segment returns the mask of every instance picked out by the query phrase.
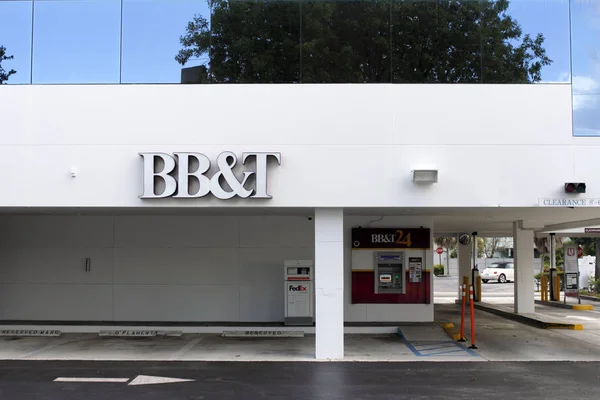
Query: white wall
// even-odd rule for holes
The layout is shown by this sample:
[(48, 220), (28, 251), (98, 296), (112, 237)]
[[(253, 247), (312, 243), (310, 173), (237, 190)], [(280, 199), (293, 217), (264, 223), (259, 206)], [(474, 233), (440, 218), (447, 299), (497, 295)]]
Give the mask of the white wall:
[(579, 272), (580, 273), (579, 280), (579, 284), (580, 288), (590, 288), (590, 279), (594, 280), (595, 274), (595, 268), (596, 256), (584, 256), (578, 260)]
[[(304, 217), (261, 216), (20, 216), (0, 216), (0, 320), (155, 321), (231, 321), (254, 322), (282, 321), (284, 313), (283, 264), (284, 259), (314, 259), (314, 222)], [(433, 321), (433, 305), (351, 304), (351, 266), (350, 229), (359, 225), (365, 226), (376, 217), (346, 217), (344, 223), (345, 247), (344, 267), (345, 321)], [(408, 218), (386, 217), (370, 226), (405, 227), (432, 227), (431, 218)], [(424, 251), (426, 268), (432, 269), (432, 254)], [(85, 260), (91, 258), (91, 272), (85, 272)]]
[[(1, 206), (137, 206), (266, 206), (394, 206), (536, 206), (539, 198), (560, 195), (562, 182), (572, 179), (594, 181), (596, 177), (598, 141), (572, 138), (570, 85), (468, 85), (132, 85), (44, 86), (28, 85), (3, 87), (0, 96), (3, 124), (0, 139), (0, 174), (5, 190), (0, 200)], [(211, 197), (185, 201), (175, 199), (141, 200), (142, 162), (139, 151), (190, 151), (206, 153), (212, 159), (227, 149), (239, 154), (244, 151), (277, 151), (282, 153), (282, 166), (269, 169), (269, 187), (273, 200), (218, 200)], [(411, 169), (435, 165), (440, 171), (439, 182), (431, 187), (417, 187), (409, 181)], [(600, 197), (600, 186), (589, 184), (587, 197)], [(488, 182), (493, 175), (494, 186), (483, 190), (473, 182)], [(71, 179), (69, 170), (76, 167), (78, 176)]]
[[(0, 319), (51, 320), (192, 321), (279, 321), (283, 319), (283, 260), (288, 259), (314, 259), (314, 225), (305, 218), (287, 217), (107, 216), (13, 216), (2, 218), (0, 257)], [(85, 272), (85, 257), (91, 258), (91, 272)]]

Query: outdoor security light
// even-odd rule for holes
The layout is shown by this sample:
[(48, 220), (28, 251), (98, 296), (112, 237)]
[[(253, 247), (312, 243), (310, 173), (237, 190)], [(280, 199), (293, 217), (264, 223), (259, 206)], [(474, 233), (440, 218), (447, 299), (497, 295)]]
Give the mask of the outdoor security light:
[(568, 193), (586, 193), (586, 184), (584, 183), (579, 183), (567, 182), (569, 183), (565, 183), (565, 192)]
[(434, 183), (438, 181), (438, 171), (436, 170), (413, 170), (413, 182), (418, 183)]

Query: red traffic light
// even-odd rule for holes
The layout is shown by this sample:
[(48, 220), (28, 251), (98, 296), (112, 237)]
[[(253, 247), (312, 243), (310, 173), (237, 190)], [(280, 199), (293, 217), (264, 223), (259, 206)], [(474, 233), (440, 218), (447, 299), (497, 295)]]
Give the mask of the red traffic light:
[(584, 183), (578, 183), (568, 182), (570, 183), (565, 183), (565, 192), (568, 193), (585, 193), (586, 191), (586, 184)]

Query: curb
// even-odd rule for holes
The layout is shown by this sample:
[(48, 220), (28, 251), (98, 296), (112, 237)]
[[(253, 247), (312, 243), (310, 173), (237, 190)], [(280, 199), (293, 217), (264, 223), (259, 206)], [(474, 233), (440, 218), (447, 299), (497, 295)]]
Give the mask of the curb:
[(565, 309), (578, 310), (593, 311), (593, 307), (592, 305), (580, 304), (572, 305), (557, 302), (547, 301), (535, 300), (535, 304)]
[(600, 298), (592, 296), (585, 295), (581, 295), (580, 293), (580, 298), (583, 299), (592, 301), (596, 302), (600, 302)]
[(548, 322), (538, 319), (497, 309), (483, 305), (480, 303), (475, 303), (474, 307), (477, 309), (501, 316), (508, 319), (542, 329), (558, 329), (579, 330), (583, 330), (583, 324), (577, 324), (554, 322)]
[(450, 338), (454, 341), (458, 341), (460, 338), (460, 334), (459, 330), (455, 327), (453, 323), (443, 323), (441, 325), (444, 330)]

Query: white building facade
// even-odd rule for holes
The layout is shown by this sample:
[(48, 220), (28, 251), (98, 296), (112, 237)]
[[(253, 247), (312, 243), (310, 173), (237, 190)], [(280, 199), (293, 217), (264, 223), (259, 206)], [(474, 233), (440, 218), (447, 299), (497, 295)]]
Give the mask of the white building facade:
[[(477, 232), (480, 236), (515, 236), (515, 312), (533, 311), (533, 237), (538, 232), (600, 218), (600, 182), (597, 138), (573, 135), (573, 82), (484, 84), (366, 83), (348, 82), (316, 84), (277, 83), (184, 85), (165, 82), (161, 85), (70, 82), (37, 83), (33, 80), (0, 87), (2, 118), (0, 172), (4, 190), (0, 199), (0, 318), (5, 325), (34, 323), (183, 324), (283, 324), (285, 316), (284, 267), (286, 260), (311, 260), (314, 264), (314, 311), (317, 358), (343, 359), (344, 325), (433, 321), (434, 236)], [(395, 278), (377, 270), (377, 255), (402, 254), (401, 289), (384, 291)], [(460, 246), (459, 272), (463, 275), (471, 269), (471, 246)], [(423, 183), (413, 181), (414, 170), (437, 170), (437, 182)], [(565, 182), (586, 182), (586, 194), (565, 193)]]

